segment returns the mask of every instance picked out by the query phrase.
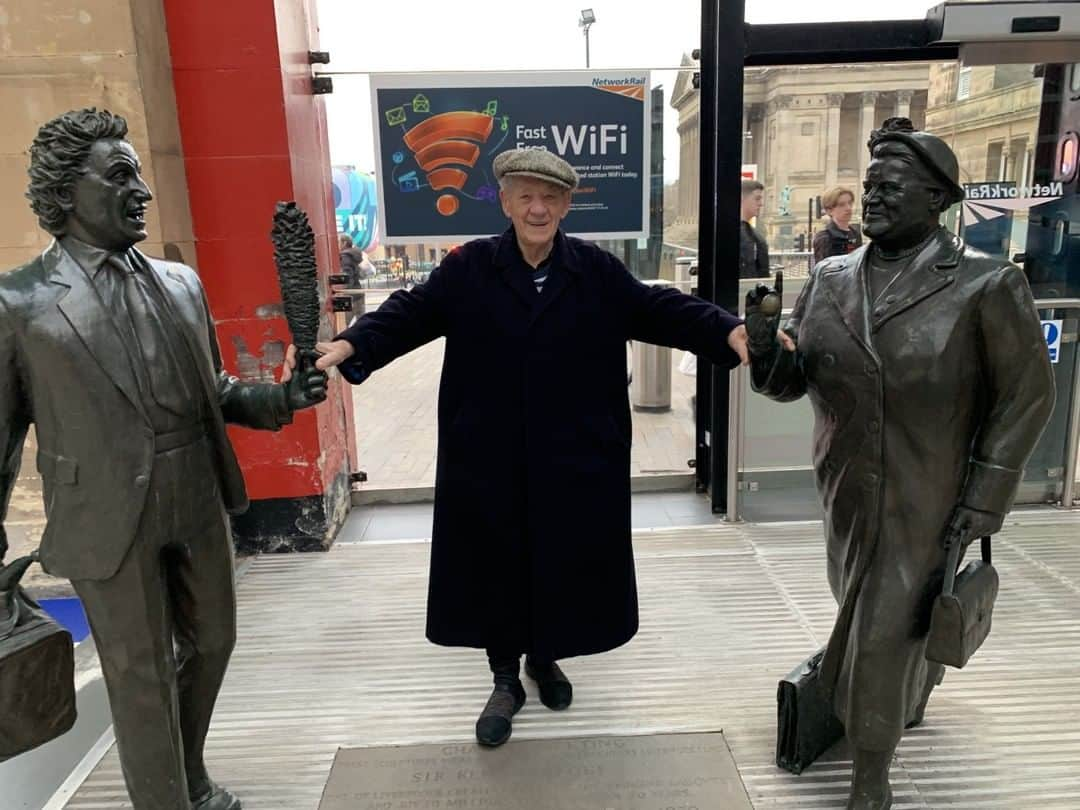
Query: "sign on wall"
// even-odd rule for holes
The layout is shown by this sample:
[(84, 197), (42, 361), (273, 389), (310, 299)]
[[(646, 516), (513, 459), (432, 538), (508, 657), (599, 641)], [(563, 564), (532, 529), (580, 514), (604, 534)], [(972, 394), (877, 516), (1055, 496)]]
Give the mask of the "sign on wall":
[(1042, 320), (1042, 326), (1043, 332), (1048, 348), (1051, 363), (1058, 363), (1059, 361), (1062, 333), (1063, 321), (1059, 320)]
[(431, 74), (375, 74), (371, 81), (377, 153), (380, 231), (386, 244), (454, 242), (501, 233), (509, 224), (500, 206), (492, 162), (500, 152), (516, 148), (548, 149), (565, 158), (582, 178), (563, 226), (567, 232), (590, 239), (647, 238), (649, 225), (649, 72), (598, 72)]
[(356, 247), (370, 252), (376, 250), (379, 245), (377, 237), (378, 216), (376, 184), (373, 175), (357, 171), (351, 167), (333, 167), (333, 194), (338, 233), (348, 234)]

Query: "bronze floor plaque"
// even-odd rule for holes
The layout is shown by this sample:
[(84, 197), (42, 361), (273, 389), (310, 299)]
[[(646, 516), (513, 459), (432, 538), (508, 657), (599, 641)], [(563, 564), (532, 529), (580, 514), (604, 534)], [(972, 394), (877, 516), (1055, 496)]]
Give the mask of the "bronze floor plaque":
[(470, 743), (351, 749), (338, 750), (319, 810), (753, 810), (729, 749), (721, 733), (669, 734), (665, 735), (512, 741), (492, 751)]

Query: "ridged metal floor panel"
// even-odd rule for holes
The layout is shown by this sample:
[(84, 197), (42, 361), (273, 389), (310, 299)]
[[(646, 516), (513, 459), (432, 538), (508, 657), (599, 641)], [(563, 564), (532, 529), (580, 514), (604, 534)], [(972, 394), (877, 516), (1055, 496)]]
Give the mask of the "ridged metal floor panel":
[[(315, 810), (337, 747), (442, 741), (471, 743), (475, 718), (490, 689), (482, 652), (433, 647), (423, 639), (429, 545), (416, 543), (342, 545), (323, 555), (268, 556), (257, 559), (239, 585), (239, 640), (207, 747), (213, 776), (242, 796), (248, 809)], [(576, 686), (574, 706), (558, 715), (543, 708), (529, 683), (529, 701), (514, 723), (516, 738), (724, 730), (756, 808), (844, 808), (850, 765), (843, 743), (799, 778), (779, 771), (773, 764), (776, 681), (826, 639), (835, 609), (826, 584), (820, 524), (658, 529), (635, 534), (643, 629), (627, 647), (604, 655), (567, 661), (564, 667)], [(906, 734), (893, 771), (897, 810), (920, 808), (1080, 809), (1080, 513), (1046, 512), (1015, 516), (994, 546), (1002, 587), (991, 638), (965, 671), (950, 671), (931, 704), (923, 726)], [(116, 755), (110, 752), (67, 806), (84, 810), (127, 807)]]

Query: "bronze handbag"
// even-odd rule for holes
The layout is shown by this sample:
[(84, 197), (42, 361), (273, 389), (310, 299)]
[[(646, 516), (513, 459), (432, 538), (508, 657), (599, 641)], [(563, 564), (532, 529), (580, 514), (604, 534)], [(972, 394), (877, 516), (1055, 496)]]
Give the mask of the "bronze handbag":
[(987, 637), (991, 628), (992, 612), (999, 588), (999, 576), (991, 561), (990, 536), (981, 539), (982, 559), (971, 562), (957, 574), (962, 543), (953, 543), (949, 550), (943, 590), (934, 605), (926, 649), (926, 657), (929, 661), (962, 669)]
[(0, 762), (48, 742), (69, 730), (76, 720), (76, 699), (74, 679), (74, 655), (71, 635), (42, 610), (19, 586), (19, 581), (36, 557), (19, 558), (7, 566), (0, 566)]

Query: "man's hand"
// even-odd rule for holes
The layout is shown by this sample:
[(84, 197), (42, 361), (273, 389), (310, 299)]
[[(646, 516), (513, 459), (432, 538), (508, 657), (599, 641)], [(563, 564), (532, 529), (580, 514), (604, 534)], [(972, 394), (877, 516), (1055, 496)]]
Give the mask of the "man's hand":
[(316, 353), (311, 353), (301, 358), (301, 370), (294, 375), (298, 361), (296, 346), (290, 344), (287, 349), (280, 380), (285, 387), (287, 400), (291, 410), (295, 411), (316, 405), (326, 399), (327, 373), (315, 366)]
[(1004, 514), (973, 509), (962, 505), (956, 507), (945, 535), (944, 544), (947, 550), (955, 541), (961, 542), (964, 548), (976, 539), (997, 533), (1001, 528), (1005, 518)]
[(749, 365), (750, 359), (749, 355), (747, 330), (745, 325), (741, 324), (729, 333), (727, 340), (728, 344), (739, 357), (742, 365), (745, 366)]
[(348, 359), (355, 353), (354, 347), (347, 340), (336, 340), (328, 342), (316, 343), (316, 350), (319, 356), (314, 366), (320, 370), (325, 370), (336, 366)]

